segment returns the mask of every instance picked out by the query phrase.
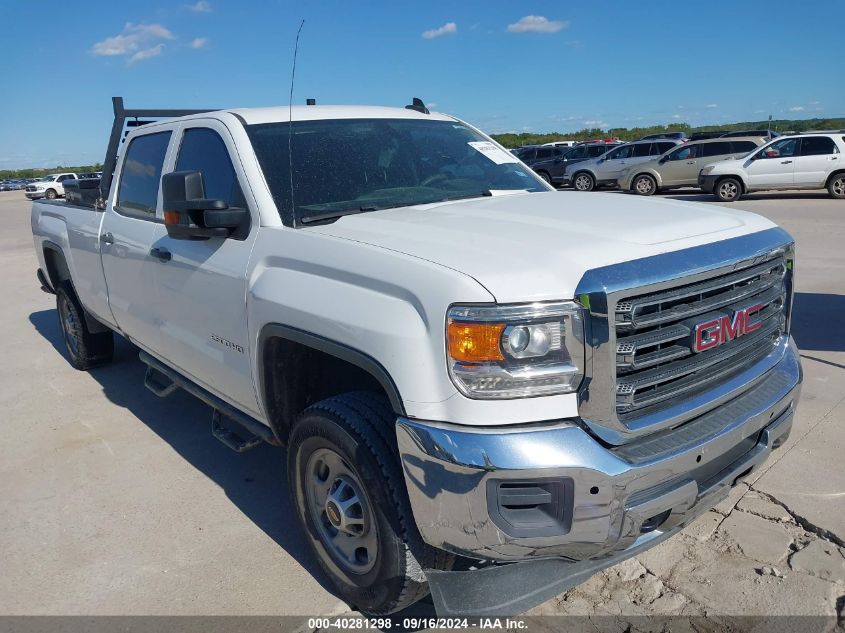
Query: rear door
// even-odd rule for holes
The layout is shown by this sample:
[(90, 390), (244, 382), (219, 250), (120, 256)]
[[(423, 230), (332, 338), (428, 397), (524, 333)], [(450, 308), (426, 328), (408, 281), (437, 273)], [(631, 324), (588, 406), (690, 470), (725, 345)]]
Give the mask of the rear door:
[(794, 169), (800, 146), (800, 138), (783, 138), (767, 145), (753, 156), (746, 168), (746, 184), (749, 189), (773, 189), (794, 187)]
[(157, 320), (159, 355), (203, 387), (230, 402), (259, 416), (258, 405), (252, 379), (246, 312), (246, 273), (249, 257), (259, 225), (257, 206), (251, 195), (231, 134), (223, 123), (213, 119), (197, 119), (184, 124), (174, 145), (174, 171), (198, 171), (202, 173), (206, 199), (224, 200), (229, 207), (249, 208), (252, 212), (250, 226), (228, 238), (213, 238), (206, 240), (171, 239), (163, 225), (157, 225), (152, 245), (161, 258), (155, 261), (153, 275), (160, 312)]
[(113, 318), (123, 333), (144, 348), (155, 340), (158, 308), (153, 289), (149, 252), (155, 229), (162, 221), (160, 190), (160, 179), (172, 133), (168, 130), (133, 137), (124, 153), (119, 172), (116, 176), (116, 188), (103, 219), (99, 240), (104, 274), (108, 291), (108, 302)]
[(794, 177), (796, 187), (824, 187), (828, 176), (842, 161), (839, 150), (833, 140), (826, 136), (813, 136), (802, 138), (799, 154), (795, 161)]

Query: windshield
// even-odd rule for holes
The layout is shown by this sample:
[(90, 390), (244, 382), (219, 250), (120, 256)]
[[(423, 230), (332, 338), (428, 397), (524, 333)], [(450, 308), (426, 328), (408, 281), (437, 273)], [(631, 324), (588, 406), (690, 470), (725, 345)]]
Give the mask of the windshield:
[[(327, 215), (369, 211), (489, 195), (497, 190), (548, 191), (547, 187), (511, 153), (503, 150), (467, 126), (453, 121), (402, 119), (348, 119), (256, 124), (246, 128), (282, 219), (287, 224), (297, 224)], [(294, 160), (291, 170), (289, 156)]]

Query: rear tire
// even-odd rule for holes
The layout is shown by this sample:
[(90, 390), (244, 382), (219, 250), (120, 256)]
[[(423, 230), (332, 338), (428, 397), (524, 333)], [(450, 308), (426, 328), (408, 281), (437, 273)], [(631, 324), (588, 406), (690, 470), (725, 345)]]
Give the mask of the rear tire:
[(309, 407), (297, 419), (290, 436), (288, 454), (288, 476), (292, 499), (313, 551), (322, 569), (332, 581), (342, 599), (365, 614), (384, 615), (403, 609), (427, 595), (428, 587), (423, 568), (450, 569), (455, 556), (424, 544), (414, 523), (393, 433), (395, 417), (386, 401), (375, 393), (355, 392), (328, 398)]
[(49, 200), (54, 200), (58, 197), (57, 192), (53, 189), (47, 189), (45, 193), (45, 198)]
[(647, 174), (641, 174), (636, 176), (632, 182), (631, 190), (638, 195), (649, 196), (657, 192), (657, 184), (655, 178)]
[(739, 199), (742, 194), (742, 184), (738, 179), (731, 177), (720, 179), (716, 184), (714, 190), (715, 196), (722, 202), (733, 202)]
[(114, 349), (113, 333), (109, 331), (98, 333), (90, 333), (85, 318), (85, 313), (79, 302), (69, 281), (59, 282), (56, 292), (57, 309), (60, 328), (70, 364), (76, 369), (84, 371), (94, 367), (108, 363), (112, 360)]
[(595, 188), (595, 178), (588, 172), (580, 172), (575, 174), (573, 181), (573, 187), (578, 191), (586, 192), (591, 191)]
[(841, 172), (831, 177), (827, 188), (829, 193), (832, 198), (839, 199), (845, 198), (845, 172)]

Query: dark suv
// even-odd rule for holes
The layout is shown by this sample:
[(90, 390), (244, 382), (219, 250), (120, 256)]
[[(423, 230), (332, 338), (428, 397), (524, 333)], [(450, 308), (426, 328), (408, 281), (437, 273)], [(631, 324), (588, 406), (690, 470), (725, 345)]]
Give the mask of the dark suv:
[[(569, 165), (598, 157), (623, 143), (617, 142), (594, 142), (586, 143), (568, 149), (564, 148), (551, 148), (539, 147), (534, 149), (538, 150), (535, 157), (530, 161), (518, 155), (531, 168), (546, 181), (556, 186), (564, 185), (564, 172)], [(555, 152), (552, 156), (546, 157), (544, 152), (544, 158), (540, 158), (540, 150), (551, 149)]]

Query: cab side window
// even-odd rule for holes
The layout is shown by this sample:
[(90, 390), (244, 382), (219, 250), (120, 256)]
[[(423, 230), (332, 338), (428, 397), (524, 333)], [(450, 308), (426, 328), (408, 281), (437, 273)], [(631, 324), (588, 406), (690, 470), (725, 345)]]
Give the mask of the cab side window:
[(828, 155), (838, 153), (838, 149), (833, 140), (828, 137), (806, 137), (802, 139), (800, 155), (803, 156)]
[(169, 131), (139, 136), (133, 139), (128, 146), (122, 167), (115, 210), (124, 215), (149, 220), (155, 219), (162, 168), (171, 135)]
[(177, 171), (198, 171), (202, 173), (205, 197), (209, 199), (224, 200), (229, 207), (247, 208), (246, 202), (227, 149), (224, 142), (217, 132), (208, 128), (188, 128), (184, 132), (175, 169)]
[(633, 157), (645, 157), (657, 154), (656, 148), (659, 143), (641, 143), (633, 146)]
[(769, 145), (756, 156), (759, 158), (770, 159), (774, 158), (789, 157), (796, 156), (798, 149), (800, 139), (792, 138), (787, 138), (775, 142)]
[(731, 154), (731, 143), (728, 141), (717, 141), (710, 143), (705, 143), (700, 146), (703, 157), (709, 157)]
[(747, 153), (753, 151), (757, 146), (754, 142), (750, 141), (731, 141), (732, 149), (732, 153)]

